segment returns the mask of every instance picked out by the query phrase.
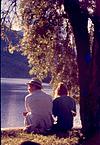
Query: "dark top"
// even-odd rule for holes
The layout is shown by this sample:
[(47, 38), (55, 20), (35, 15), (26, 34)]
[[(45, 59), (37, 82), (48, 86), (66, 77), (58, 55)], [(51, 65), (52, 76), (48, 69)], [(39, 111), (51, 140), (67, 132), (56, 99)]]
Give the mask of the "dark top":
[(68, 96), (61, 96), (57, 98), (53, 101), (53, 114), (56, 118), (56, 116), (58, 117), (57, 122), (58, 128), (61, 129), (66, 129), (64, 130), (68, 129), (67, 130), (72, 128), (73, 124), (73, 115), (71, 111), (77, 112), (76, 111), (76, 104), (74, 99)]

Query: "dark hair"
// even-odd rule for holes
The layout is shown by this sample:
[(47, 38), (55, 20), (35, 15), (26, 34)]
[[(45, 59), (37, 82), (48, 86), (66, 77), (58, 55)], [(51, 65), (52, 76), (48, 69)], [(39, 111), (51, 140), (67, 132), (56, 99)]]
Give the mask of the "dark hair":
[(66, 85), (62, 82), (60, 83), (59, 83), (57, 88), (56, 91), (56, 95), (61, 95), (59, 96), (63, 95), (67, 95), (67, 89)]
[(21, 145), (40, 145), (40, 144), (35, 142), (29, 141), (25, 141), (20, 144)]

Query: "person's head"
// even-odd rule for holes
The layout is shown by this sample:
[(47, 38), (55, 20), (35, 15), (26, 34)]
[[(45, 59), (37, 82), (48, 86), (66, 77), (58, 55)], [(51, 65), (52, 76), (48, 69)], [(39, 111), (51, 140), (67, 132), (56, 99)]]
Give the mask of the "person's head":
[(68, 91), (67, 93), (67, 88), (65, 84), (62, 82), (61, 81), (58, 85), (56, 90), (55, 93), (56, 96), (60, 96), (67, 95)]
[(40, 144), (35, 142), (29, 141), (24, 141), (19, 145), (40, 145)]
[(28, 92), (30, 92), (30, 93), (36, 90), (41, 90), (42, 86), (42, 82), (38, 79), (36, 78), (31, 79), (27, 84), (28, 86)]

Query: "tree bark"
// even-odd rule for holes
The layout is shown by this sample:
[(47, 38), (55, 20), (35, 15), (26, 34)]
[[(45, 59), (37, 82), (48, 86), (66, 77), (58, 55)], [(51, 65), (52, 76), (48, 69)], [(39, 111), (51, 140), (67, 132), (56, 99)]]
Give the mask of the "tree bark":
[[(77, 59), (79, 71), (79, 75), (80, 91), (80, 112), (82, 125), (82, 129), (85, 136), (87, 137), (91, 136), (94, 131), (93, 124), (93, 111), (91, 108), (93, 103), (91, 103), (91, 99), (90, 88), (90, 81), (92, 77), (92, 74), (91, 69), (92, 71), (91, 62), (91, 56), (90, 51), (89, 40), (87, 27), (88, 17), (87, 11), (81, 11), (80, 7), (79, 2), (78, 0), (66, 0), (64, 1), (65, 11), (68, 13), (69, 17), (73, 30), (73, 31), (75, 38), (77, 53)], [(94, 99), (95, 101), (95, 98)]]
[(94, 24), (94, 38), (93, 53), (93, 59), (92, 64), (93, 62), (92, 67), (93, 65), (92, 70), (92, 77), (91, 81), (92, 80), (90, 84), (91, 100), (91, 111), (93, 112), (92, 116), (93, 115), (92, 119), (93, 123), (93, 127), (95, 131), (99, 130), (100, 132), (100, 1), (98, 0), (96, 0), (96, 8), (94, 18), (92, 20)]

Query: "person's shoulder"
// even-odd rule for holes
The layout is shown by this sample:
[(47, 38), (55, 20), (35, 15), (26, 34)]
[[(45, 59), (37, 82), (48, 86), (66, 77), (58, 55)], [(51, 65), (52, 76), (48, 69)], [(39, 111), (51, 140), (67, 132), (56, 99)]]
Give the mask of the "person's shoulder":
[(25, 99), (27, 99), (31, 96), (33, 95), (31, 94), (29, 94), (25, 96)]
[(61, 97), (57, 97), (52, 101), (55, 102), (59, 101)]
[(49, 98), (53, 98), (52, 97), (51, 95), (46, 93), (46, 92), (42, 90), (41, 93), (42, 91), (43, 96), (45, 96)]
[(47, 96), (51, 96), (43, 90), (41, 90), (42, 93)]
[(76, 102), (74, 98), (70, 96), (67, 96), (71, 101)]
[(48, 96), (48, 98), (52, 100), (52, 96), (46, 93), (46, 96)]

